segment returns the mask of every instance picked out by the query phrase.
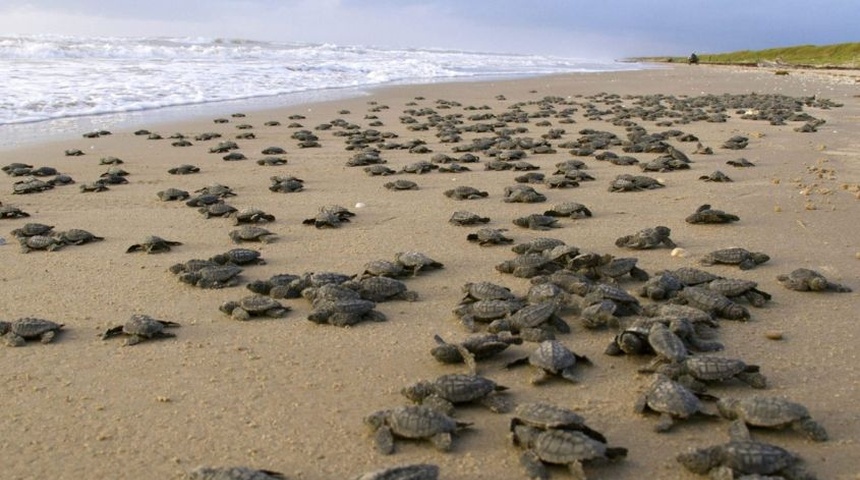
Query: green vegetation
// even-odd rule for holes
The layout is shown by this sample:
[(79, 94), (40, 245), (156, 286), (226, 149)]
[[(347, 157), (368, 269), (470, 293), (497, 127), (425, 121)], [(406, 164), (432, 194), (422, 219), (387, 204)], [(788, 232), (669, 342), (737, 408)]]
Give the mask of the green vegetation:
[[(860, 68), (860, 42), (855, 42), (820, 46), (814, 45), (807, 45), (751, 51), (747, 50), (725, 53), (712, 54), (706, 53), (697, 53), (701, 64), (761, 65), (827, 68)], [(631, 60), (650, 62), (666, 62), (687, 63), (687, 57), (639, 57)]]

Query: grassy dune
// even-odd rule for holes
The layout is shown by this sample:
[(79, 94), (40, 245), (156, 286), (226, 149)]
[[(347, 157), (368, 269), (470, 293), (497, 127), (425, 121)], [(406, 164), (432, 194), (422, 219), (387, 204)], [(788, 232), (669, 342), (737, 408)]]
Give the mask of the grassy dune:
[[(826, 68), (860, 68), (860, 42), (826, 45), (805, 45), (752, 51), (747, 50), (725, 53), (697, 53), (700, 63), (706, 64), (769, 65)], [(687, 57), (679, 57), (666, 56), (662, 57), (639, 57), (633, 60), (639, 61), (658, 62), (687, 62)]]

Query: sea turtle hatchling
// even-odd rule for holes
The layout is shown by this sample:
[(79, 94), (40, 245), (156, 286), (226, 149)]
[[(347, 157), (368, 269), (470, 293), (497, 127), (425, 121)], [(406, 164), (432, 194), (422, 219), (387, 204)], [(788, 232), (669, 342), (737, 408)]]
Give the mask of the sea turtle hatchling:
[(264, 243), (269, 243), (273, 242), (277, 239), (277, 235), (270, 231), (264, 228), (252, 225), (244, 225), (241, 227), (229, 232), (229, 236), (234, 243), (239, 243), (251, 241), (256, 241)]
[(200, 173), (200, 168), (194, 165), (186, 164), (182, 164), (176, 167), (168, 169), (168, 173), (174, 175), (185, 175), (195, 173)]
[(256, 294), (244, 297), (237, 301), (228, 301), (223, 303), (219, 306), (219, 310), (229, 315), (235, 320), (246, 321), (251, 319), (251, 317), (258, 317), (281, 318), (287, 315), (291, 307), (282, 304), (271, 297)]
[(200, 288), (209, 289), (217, 289), (239, 285), (239, 280), (238, 276), (242, 271), (241, 267), (231, 264), (220, 265), (214, 264), (212, 265), (204, 265), (199, 268), (187, 271), (183, 271), (178, 273), (181, 282), (196, 286)]
[(517, 226), (529, 229), (542, 231), (562, 227), (558, 223), (558, 218), (551, 216), (539, 214), (531, 214), (526, 216), (513, 219), (512, 223)]
[(173, 201), (186, 200), (190, 198), (190, 193), (184, 190), (179, 189), (171, 187), (156, 193), (157, 197), (162, 201)]
[(713, 209), (710, 204), (704, 204), (699, 206), (695, 212), (685, 218), (685, 222), (692, 224), (721, 224), (739, 221), (740, 219), (737, 215), (731, 214), (717, 209)]
[(534, 373), (530, 381), (535, 385), (543, 383), (553, 376), (559, 376), (573, 383), (578, 382), (574, 374), (574, 369), (577, 364), (591, 364), (590, 360), (584, 356), (576, 354), (558, 340), (546, 340), (541, 342), (535, 351), (527, 357), (512, 361), (505, 366), (509, 368), (521, 365), (528, 364), (534, 367)]
[(731, 438), (729, 442), (698, 449), (692, 448), (676, 457), (677, 461), (688, 470), (696, 474), (707, 475), (712, 479), (777, 479), (800, 480), (815, 480), (815, 476), (807, 472), (800, 466), (801, 460), (798, 456), (778, 446), (750, 439), (744, 428), (730, 431)]
[(245, 248), (234, 248), (220, 254), (215, 255), (209, 258), (210, 261), (223, 265), (225, 264), (240, 265), (262, 265), (266, 263), (259, 251)]
[(392, 182), (388, 182), (383, 185), (386, 189), (395, 191), (402, 190), (418, 190), (419, 188), (418, 184), (413, 181), (401, 179)]
[(443, 192), (446, 197), (456, 200), (467, 200), (483, 198), (490, 196), (488, 192), (479, 190), (476, 188), (468, 186), (460, 186), (450, 189)]
[(468, 331), (473, 332), (477, 329), (476, 322), (481, 322), (486, 323), (507, 316), (523, 307), (524, 303), (521, 300), (513, 298), (504, 300), (498, 299), (491, 299), (463, 302), (456, 307), (453, 312), (459, 318), (461, 323)]
[[(346, 327), (367, 321), (374, 322), (382, 322), (388, 320), (384, 314), (375, 310), (376, 303), (372, 301), (363, 299), (355, 292), (346, 288), (333, 289), (349, 292), (356, 297), (342, 297), (334, 299), (319, 298), (313, 301), (313, 310), (307, 315), (307, 320), (320, 324), (327, 324), (335, 326)], [(323, 290), (331, 286), (327, 285), (319, 288)], [(308, 288), (302, 291), (303, 296)]]
[(38, 223), (27, 223), (19, 228), (12, 230), (10, 233), (14, 236), (19, 238), (40, 235), (51, 235), (54, 226)]
[(417, 276), (420, 270), (438, 269), (443, 268), (443, 264), (431, 258), (425, 254), (417, 251), (403, 251), (395, 254), (394, 261), (408, 270), (412, 269), (413, 276)]
[(14, 347), (23, 346), (27, 340), (38, 340), (44, 344), (52, 342), (58, 332), (64, 325), (48, 320), (30, 317), (25, 317), (12, 322), (0, 321), (0, 333), (6, 345)]
[(162, 253), (169, 252), (173, 246), (177, 246), (182, 245), (182, 242), (167, 240), (158, 236), (150, 236), (145, 238), (141, 243), (134, 244), (127, 248), (126, 253), (130, 253), (140, 251), (150, 254)]
[(477, 243), (481, 246), (501, 245), (513, 243), (514, 239), (505, 236), (504, 232), (508, 229), (482, 228), (475, 232), (471, 233), (466, 236), (467, 241)]
[(235, 210), (228, 216), (233, 219), (234, 225), (251, 224), (267, 223), (275, 221), (275, 216), (257, 208), (247, 208), (239, 210)]
[(497, 394), (508, 389), (485, 377), (474, 374), (447, 374), (440, 376), (433, 380), (423, 380), (403, 388), (400, 393), (411, 401), (436, 409), (448, 415), (453, 415), (455, 405), (470, 403), (479, 403), (495, 413), (507, 413), (512, 407), (511, 403), (505, 398)]
[(507, 203), (539, 203), (547, 200), (546, 196), (538, 192), (531, 186), (522, 184), (518, 184), (513, 186), (508, 186), (504, 188), (504, 192), (503, 201)]
[(564, 202), (552, 206), (552, 208), (544, 212), (544, 215), (559, 217), (566, 217), (575, 219), (592, 217), (592, 213), (585, 205), (574, 202)]
[(460, 226), (466, 226), (487, 223), (490, 221), (490, 217), (483, 217), (477, 214), (468, 211), (464, 211), (455, 211), (449, 220), (449, 223)]
[(208, 204), (201, 207), (197, 210), (206, 218), (221, 217), (229, 217), (238, 210), (231, 205), (220, 200), (219, 202)]
[(755, 281), (731, 278), (721, 278), (713, 280), (707, 284), (708, 288), (724, 295), (728, 298), (733, 300), (739, 298), (746, 299), (752, 306), (761, 308), (773, 297), (769, 294), (756, 288), (759, 285)]
[(284, 474), (274, 471), (240, 466), (232, 467), (215, 467), (199, 466), (188, 473), (189, 480), (286, 480), (287, 478)]
[(660, 419), (653, 429), (658, 432), (665, 432), (671, 429), (676, 419), (686, 419), (696, 414), (698, 414), (716, 418), (717, 414), (706, 411), (700, 399), (690, 390), (681, 384), (670, 379), (664, 375), (658, 374), (646, 391), (638, 398), (634, 406), (634, 410), (639, 413), (644, 413), (649, 410), (660, 414)]
[(828, 281), (825, 276), (818, 272), (807, 268), (798, 268), (787, 274), (781, 274), (776, 277), (777, 281), (786, 288), (797, 291), (806, 291), (819, 292), (826, 291), (846, 293), (852, 291), (852, 289), (844, 285)]
[(163, 320), (159, 320), (144, 314), (134, 314), (122, 325), (110, 328), (102, 336), (103, 340), (121, 335), (127, 335), (129, 338), (125, 341), (124, 345), (131, 346), (146, 340), (175, 337), (175, 334), (165, 331), (166, 328), (173, 328), (181, 326), (177, 323)]
[(689, 286), (679, 291), (674, 299), (689, 306), (698, 308), (707, 312), (729, 320), (738, 320), (745, 321), (750, 318), (750, 314), (747, 308), (733, 301), (724, 295), (705, 286)]
[(767, 254), (760, 252), (752, 252), (743, 248), (737, 247), (722, 249), (710, 252), (699, 260), (702, 265), (711, 265), (718, 264), (737, 265), (742, 270), (747, 270), (764, 263), (771, 259)]
[(668, 248), (675, 248), (676, 244), (670, 239), (671, 229), (664, 226), (658, 226), (656, 227), (643, 229), (633, 234), (622, 236), (616, 239), (615, 245), (619, 247), (624, 247), (632, 249), (652, 249), (661, 246), (665, 246)]
[(476, 362), (495, 356), (505, 350), (511, 345), (517, 345), (523, 342), (522, 338), (506, 332), (497, 334), (489, 333), (472, 335), (458, 343), (448, 343), (438, 335), (434, 335), (435, 346), (431, 350), (431, 354), (439, 363), (452, 364), (465, 363), (469, 369), (470, 373), (476, 373), (477, 367)]
[(394, 453), (394, 442), (395, 438), (430, 440), (437, 449), (446, 452), (451, 450), (453, 438), (452, 434), (471, 425), (471, 423), (458, 421), (432, 408), (420, 405), (410, 405), (397, 407), (372, 413), (364, 419), (364, 423), (373, 429), (375, 446), (380, 453), (388, 455)]
[(408, 289), (405, 283), (397, 279), (384, 276), (371, 276), (358, 280), (351, 280), (343, 283), (341, 286), (355, 290), (363, 299), (372, 301), (377, 303), (392, 300), (416, 301), (419, 298), (417, 293)]
[(366, 473), (356, 478), (355, 480), (438, 480), (440, 470), (438, 466), (433, 464), (421, 463), (423, 464), (416, 464), (400, 465), (381, 469)]
[(461, 289), (465, 297), (460, 302), (471, 302), (479, 300), (517, 300), (518, 298), (509, 288), (490, 282), (482, 281), (480, 282), (468, 282), (463, 285)]
[(752, 396), (741, 399), (725, 397), (718, 400), (716, 404), (720, 415), (727, 419), (742, 422), (749, 426), (778, 429), (788, 427), (803, 433), (811, 440), (820, 442), (828, 440), (828, 435), (824, 427), (812, 419), (806, 407), (800, 404), (781, 397), (769, 396)]
[(608, 190), (611, 192), (626, 192), (647, 190), (661, 188), (666, 186), (658, 180), (651, 177), (640, 175), (635, 176), (628, 174), (623, 174), (617, 176), (611, 183)]
[(593, 439), (606, 444), (606, 439), (604, 435), (586, 425), (584, 418), (572, 410), (557, 405), (541, 402), (528, 402), (517, 405), (511, 418), (510, 429), (513, 434), (517, 425), (525, 425), (543, 430), (551, 429), (577, 431), (581, 432)]
[(707, 175), (702, 175), (697, 179), (707, 182), (734, 182), (729, 176), (722, 172), (717, 170)]
[(544, 430), (527, 425), (516, 425), (511, 435), (513, 443), (525, 449), (520, 458), (520, 463), (524, 468), (528, 477), (532, 479), (549, 479), (549, 472), (545, 464), (566, 465), (573, 477), (578, 480), (584, 480), (586, 476), (583, 465), (590, 463), (600, 463), (607, 460), (616, 460), (627, 456), (627, 449), (622, 447), (608, 447), (605, 443), (595, 439), (579, 431), (572, 430), (548, 429)]
[(60, 241), (67, 245), (81, 245), (92, 242), (100, 241), (104, 240), (104, 237), (97, 236), (88, 231), (81, 229), (70, 229), (65, 231), (55, 233), (54, 236)]
[(14, 207), (10, 205), (0, 205), (0, 219), (13, 219), (29, 217), (29, 213), (28, 213), (17, 207)]
[(34, 236), (18, 237), (22, 253), (28, 253), (34, 250), (38, 250), (53, 251), (58, 249), (65, 245), (62, 241), (54, 237), (43, 235), (32, 235)]
[(750, 365), (739, 359), (710, 355), (696, 355), (687, 357), (683, 362), (678, 363), (664, 364), (657, 368), (657, 373), (662, 373), (670, 378), (678, 381), (692, 390), (697, 391), (704, 391), (708, 383), (725, 381), (736, 379), (757, 389), (763, 389), (767, 387), (766, 377), (760, 373), (760, 367), (756, 365)]

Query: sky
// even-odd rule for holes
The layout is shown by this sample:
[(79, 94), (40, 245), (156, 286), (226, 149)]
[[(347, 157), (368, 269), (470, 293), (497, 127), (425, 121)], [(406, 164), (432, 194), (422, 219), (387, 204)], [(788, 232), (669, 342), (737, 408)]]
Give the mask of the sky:
[(687, 55), (692, 52), (713, 53), (808, 44), (825, 44), (860, 41), (860, 3), (856, 0), (435, 0), (17, 0), (1, 0), (0, 5), (0, 36), (11, 34), (51, 34), (97, 36), (183, 36), (408, 48), (434, 48), (488, 52), (537, 54), (572, 58), (615, 59), (634, 56)]

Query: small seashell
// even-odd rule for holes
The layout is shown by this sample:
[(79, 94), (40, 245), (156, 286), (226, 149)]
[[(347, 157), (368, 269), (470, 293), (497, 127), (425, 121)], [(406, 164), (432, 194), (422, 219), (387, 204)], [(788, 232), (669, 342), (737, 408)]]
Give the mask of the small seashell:
[(355, 204), (355, 208), (360, 209), (360, 208), (364, 208), (366, 205), (366, 204), (362, 202), (359, 202)]
[(671, 256), (674, 257), (682, 257), (680, 258), (686, 257), (689, 255), (688, 251), (685, 249), (678, 247), (679, 248), (674, 248), (671, 252)]
[(765, 332), (764, 336), (768, 339), (773, 340), (781, 340), (785, 337), (781, 331), (774, 330), (770, 330)]

